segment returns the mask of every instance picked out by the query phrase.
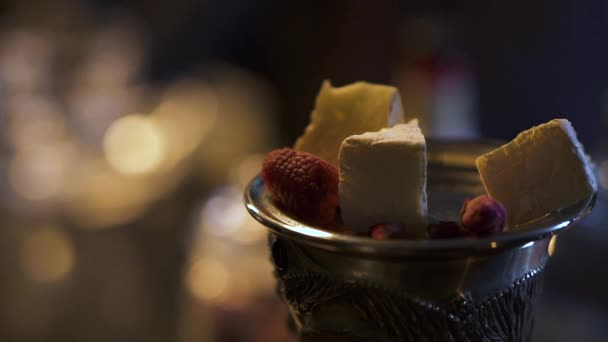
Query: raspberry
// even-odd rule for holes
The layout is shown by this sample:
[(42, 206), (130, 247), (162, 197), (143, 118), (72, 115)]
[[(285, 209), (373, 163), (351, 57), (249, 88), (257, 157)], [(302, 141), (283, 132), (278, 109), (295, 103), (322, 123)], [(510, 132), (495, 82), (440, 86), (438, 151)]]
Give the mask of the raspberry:
[(376, 240), (385, 240), (393, 238), (397, 238), (404, 237), (405, 232), (405, 228), (403, 225), (395, 223), (384, 223), (382, 224), (378, 224), (373, 226), (369, 228), (369, 233), (372, 238)]
[(471, 234), (478, 235), (488, 235), (502, 232), (506, 229), (507, 216), (507, 212), (503, 205), (490, 197), (485, 195), (481, 195), (471, 200), (465, 200), (461, 213), (461, 223), (465, 231)]
[(282, 148), (271, 152), (265, 157), (262, 172), (262, 177), (267, 188), (270, 192), (274, 201), (287, 212), (302, 220), (316, 224), (328, 225), (334, 221), (339, 204), (338, 189), (338, 171), (334, 166), (309, 153), (297, 151), (290, 148)]
[(461, 237), (465, 235), (465, 233), (462, 228), (457, 222), (451, 221), (441, 221), (435, 224), (431, 224), (426, 228), (431, 238), (433, 239), (452, 238)]

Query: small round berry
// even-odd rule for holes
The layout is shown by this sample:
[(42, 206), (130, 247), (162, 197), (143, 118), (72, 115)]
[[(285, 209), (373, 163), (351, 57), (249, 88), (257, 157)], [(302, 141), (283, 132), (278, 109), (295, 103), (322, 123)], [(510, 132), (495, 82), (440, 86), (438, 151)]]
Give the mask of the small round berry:
[(401, 238), (405, 236), (405, 229), (404, 225), (396, 223), (380, 223), (382, 224), (377, 224), (369, 228), (369, 233), (372, 238), (376, 240), (386, 240), (394, 238)]
[(283, 148), (269, 152), (264, 160), (261, 174), (265, 185), (277, 205), (292, 215), (304, 221), (319, 225), (328, 226), (332, 225), (338, 214), (339, 200), (339, 178), (337, 168), (332, 165), (309, 153), (294, 150), (290, 148)]
[(503, 205), (490, 197), (485, 195), (481, 195), (471, 200), (466, 199), (461, 211), (461, 223), (464, 230), (470, 234), (479, 235), (488, 235), (502, 232), (505, 230), (507, 221), (507, 212)]

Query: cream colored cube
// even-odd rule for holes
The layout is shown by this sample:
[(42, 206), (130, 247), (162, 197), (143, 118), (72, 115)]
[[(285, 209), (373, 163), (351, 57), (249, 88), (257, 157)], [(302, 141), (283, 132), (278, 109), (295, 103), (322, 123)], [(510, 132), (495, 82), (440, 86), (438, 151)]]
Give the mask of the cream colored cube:
[(334, 87), (326, 80), (323, 84), (316, 100), (315, 108), (311, 115), (311, 121), (300, 138), (296, 141), (295, 149), (308, 152), (316, 155), (335, 166), (338, 166), (338, 155), (342, 142), (349, 136), (392, 126), (403, 121), (403, 111), (399, 92), (395, 87), (362, 82), (358, 82), (341, 87)]
[(406, 225), (406, 231), (415, 236), (422, 236), (426, 233), (427, 207), (426, 184), (426, 146), (425, 139), (417, 124), (417, 119), (407, 124), (399, 124), (391, 128), (348, 137), (342, 144), (340, 152), (340, 174), (339, 189), (341, 212), (346, 227), (361, 232), (367, 232), (371, 226), (381, 223), (400, 223)]
[(564, 119), (557, 119), (532, 128), (521, 133), (511, 142), (478, 158), (476, 164), (487, 193), (504, 205), (508, 213), (509, 225), (519, 224), (540, 217), (556, 209), (567, 207), (592, 195), (597, 189), (597, 183), (590, 164), (570, 122)]

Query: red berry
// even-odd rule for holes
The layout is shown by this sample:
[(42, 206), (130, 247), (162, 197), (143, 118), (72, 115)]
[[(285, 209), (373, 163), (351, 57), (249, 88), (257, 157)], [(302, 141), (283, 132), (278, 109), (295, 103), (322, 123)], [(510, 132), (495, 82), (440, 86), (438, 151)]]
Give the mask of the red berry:
[(461, 237), (465, 235), (465, 233), (462, 228), (457, 222), (451, 221), (441, 221), (435, 224), (431, 224), (426, 228), (431, 238), (433, 239), (452, 238)]
[(297, 151), (290, 148), (285, 148), (271, 151), (265, 158), (262, 171), (262, 177), (267, 188), (275, 201), (288, 212), (296, 217), (311, 223), (326, 225), (334, 221), (339, 204), (338, 189), (338, 171), (334, 166), (309, 153)]
[(461, 213), (461, 223), (465, 231), (471, 234), (478, 235), (488, 235), (502, 232), (506, 229), (507, 216), (507, 212), (503, 205), (490, 197), (485, 195), (481, 195), (471, 200), (465, 200)]
[(385, 240), (393, 238), (400, 238), (405, 236), (405, 228), (403, 225), (396, 223), (384, 223), (380, 224), (377, 224), (369, 228), (369, 233), (372, 238), (376, 240)]

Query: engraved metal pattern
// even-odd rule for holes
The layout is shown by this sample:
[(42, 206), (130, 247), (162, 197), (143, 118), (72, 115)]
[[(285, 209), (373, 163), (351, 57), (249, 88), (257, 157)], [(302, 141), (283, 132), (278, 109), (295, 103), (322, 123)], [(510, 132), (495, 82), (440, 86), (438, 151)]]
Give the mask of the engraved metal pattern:
[[(308, 249), (270, 233), (269, 245), (273, 247), (279, 245), (283, 248), (271, 248), (271, 259), (275, 260), (280, 255), (292, 261), (289, 267), (285, 266), (275, 272), (279, 294), (289, 307), (299, 332), (304, 331), (315, 338), (344, 336), (348, 339), (383, 341), (427, 341), (432, 342), (455, 341), (528, 341), (533, 326), (535, 301), (542, 287), (542, 272), (546, 259), (543, 253), (522, 253), (528, 261), (533, 256), (540, 258), (536, 268), (531, 269), (511, 282), (498, 287), (489, 295), (482, 297), (474, 297), (471, 291), (446, 283), (446, 287), (452, 289), (453, 296), (435, 300), (427, 300), (420, 297), (415, 286), (410, 292), (402, 290), (403, 286), (390, 286), (380, 278), (367, 277), (357, 279), (341, 276), (336, 272), (318, 264), (318, 251)], [(545, 245), (536, 244), (524, 248), (535, 252), (547, 249)], [(509, 260), (517, 261), (517, 254), (509, 254)], [(401, 266), (407, 268), (405, 260)]]
[(478, 304), (473, 304), (457, 298), (446, 306), (442, 307), (410, 297), (406, 294), (381, 288), (372, 284), (348, 283), (337, 281), (326, 275), (316, 274), (291, 274), (281, 278), (282, 293), (299, 317), (304, 317), (311, 324), (326, 330), (314, 332), (319, 335), (331, 333), (335, 335), (341, 331), (331, 331), (331, 325), (315, 323), (315, 312), (329, 306), (345, 306), (358, 313), (360, 321), (370, 321), (377, 330), (370, 332), (345, 331), (344, 333), (361, 337), (375, 335), (375, 339), (381, 339), (394, 341), (526, 341), (529, 337), (533, 323), (533, 311), (537, 295), (540, 288), (539, 284), (542, 277), (541, 270), (534, 270), (521, 279)]

